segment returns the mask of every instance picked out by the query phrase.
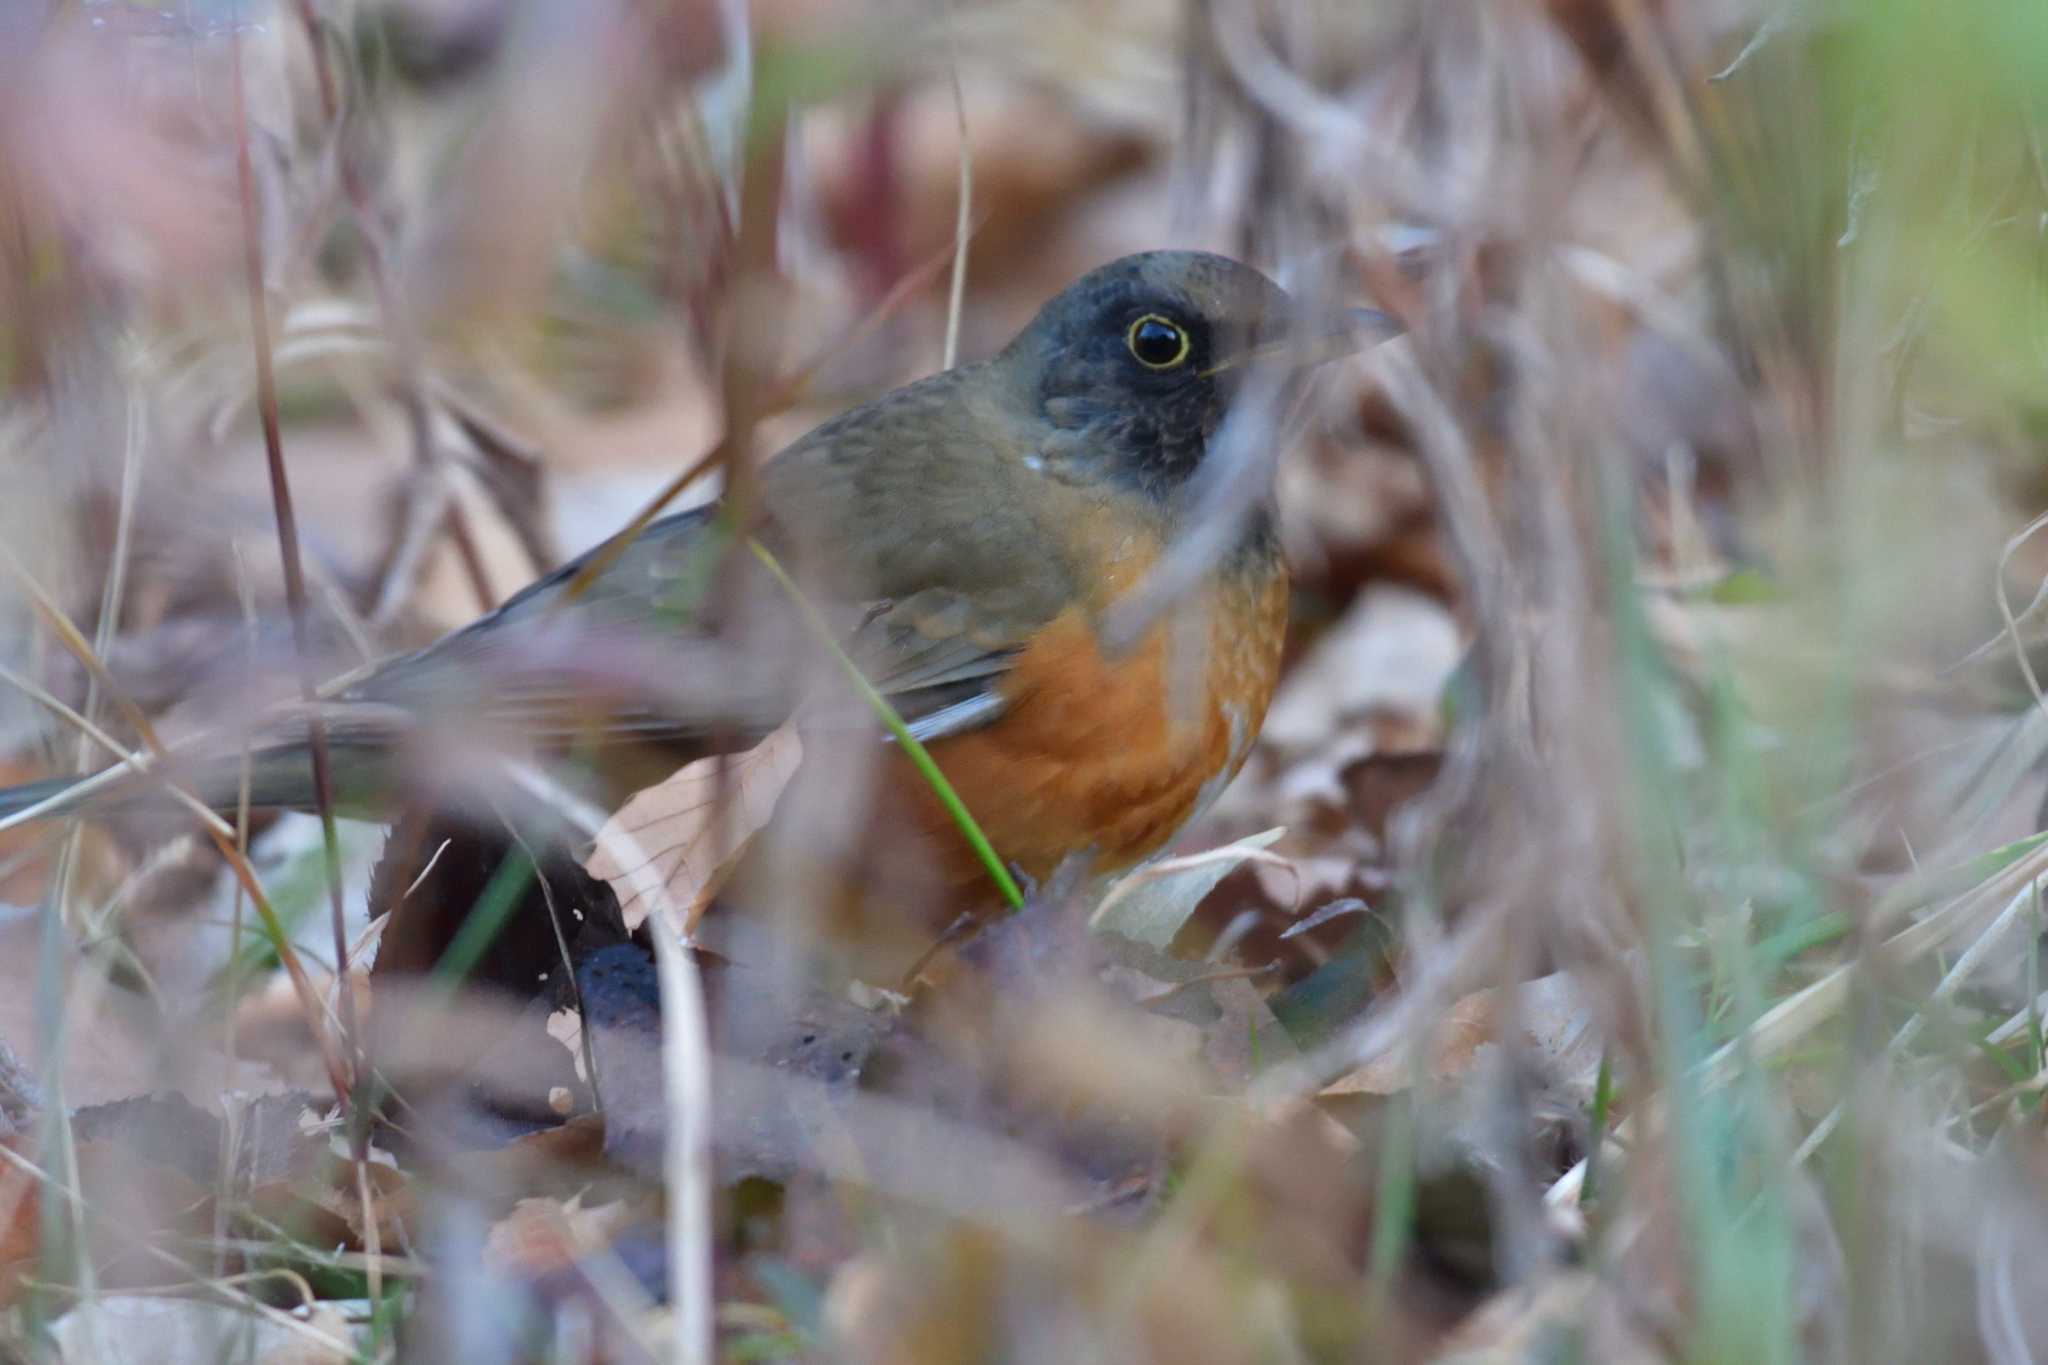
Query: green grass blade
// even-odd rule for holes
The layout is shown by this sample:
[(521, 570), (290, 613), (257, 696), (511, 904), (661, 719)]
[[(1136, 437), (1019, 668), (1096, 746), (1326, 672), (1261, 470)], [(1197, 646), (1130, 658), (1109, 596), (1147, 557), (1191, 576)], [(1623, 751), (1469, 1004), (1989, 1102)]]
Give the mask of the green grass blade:
[(773, 555), (758, 539), (750, 537), (747, 545), (796, 604), (807, 625), (828, 648), (851, 684), (893, 737), (950, 816), (1012, 909), (1023, 907), (1025, 897), (970, 812), (923, 745), (911, 732), (891, 703), (868, 681), (834, 636), (831, 629)]

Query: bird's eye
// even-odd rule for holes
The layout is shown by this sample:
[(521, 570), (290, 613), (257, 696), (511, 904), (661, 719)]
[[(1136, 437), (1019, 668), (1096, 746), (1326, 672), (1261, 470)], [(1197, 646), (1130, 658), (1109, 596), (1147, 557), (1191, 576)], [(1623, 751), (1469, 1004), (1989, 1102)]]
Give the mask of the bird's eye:
[(1186, 362), (1191, 350), (1191, 339), (1184, 328), (1157, 314), (1147, 314), (1137, 319), (1127, 332), (1127, 346), (1133, 356), (1149, 369), (1165, 371)]

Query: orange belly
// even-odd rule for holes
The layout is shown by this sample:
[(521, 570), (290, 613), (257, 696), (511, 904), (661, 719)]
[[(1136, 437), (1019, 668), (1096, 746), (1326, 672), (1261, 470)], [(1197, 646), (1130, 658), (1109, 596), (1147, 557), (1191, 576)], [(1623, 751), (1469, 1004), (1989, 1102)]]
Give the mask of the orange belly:
[[(1209, 591), (1182, 600), (1136, 646), (1118, 658), (1105, 658), (1089, 616), (1077, 608), (1061, 616), (1020, 654), (1003, 684), (1007, 710), (991, 727), (933, 743), (932, 754), (1001, 857), (1033, 878), (1044, 881), (1071, 855), (1084, 855), (1092, 875), (1121, 872), (1157, 852), (1220, 791), (1248, 755), (1270, 700), (1278, 672), (1287, 608), (1285, 571), (1276, 562), (1268, 572), (1223, 574)], [(939, 850), (950, 879), (962, 888), (984, 881), (985, 875), (950, 819), (913, 772), (902, 766), (920, 824)]]

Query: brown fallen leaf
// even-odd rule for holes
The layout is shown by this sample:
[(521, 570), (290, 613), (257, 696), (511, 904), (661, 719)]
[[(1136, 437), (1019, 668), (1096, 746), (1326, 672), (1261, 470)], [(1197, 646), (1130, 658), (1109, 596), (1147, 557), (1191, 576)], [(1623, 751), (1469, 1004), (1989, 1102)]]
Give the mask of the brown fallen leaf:
[[(365, 1210), (352, 1162), (329, 1151), (308, 1153), (305, 1166), (282, 1178), (256, 1184), (244, 1196), (245, 1207), (266, 1223), (284, 1228), (309, 1246), (333, 1246), (356, 1252), (367, 1247)], [(407, 1229), (416, 1219), (418, 1197), (408, 1174), (374, 1159), (364, 1166), (370, 1190), (369, 1216), (376, 1219), (379, 1245), (387, 1248), (403, 1245)]]
[[(584, 865), (589, 874), (613, 886), (628, 930), (637, 930), (649, 912), (643, 868), (658, 878), (681, 921), (675, 929), (688, 936), (738, 863), (739, 855), (772, 815), (782, 791), (802, 760), (802, 743), (794, 728), (785, 724), (743, 755), (706, 758), (687, 764), (663, 782), (638, 793), (607, 821)], [(629, 866), (626, 858), (645, 857), (645, 864)]]

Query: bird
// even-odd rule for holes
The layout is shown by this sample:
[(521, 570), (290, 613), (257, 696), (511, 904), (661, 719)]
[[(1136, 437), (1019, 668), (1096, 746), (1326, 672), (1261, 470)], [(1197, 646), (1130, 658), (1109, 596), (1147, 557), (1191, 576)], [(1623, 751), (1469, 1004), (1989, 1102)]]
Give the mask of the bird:
[[(1158, 249), (1102, 264), (1058, 294), (997, 354), (924, 377), (825, 422), (762, 464), (743, 497), (654, 519), (632, 540), (574, 559), (428, 647), (372, 665), (322, 691), (336, 804), (349, 812), (388, 813), (412, 781), (439, 776), (451, 736), (466, 732), (570, 762), (608, 809), (691, 758), (747, 746), (786, 722), (834, 737), (858, 730), (814, 625), (759, 559), (736, 550), (747, 534), (783, 563), (832, 636), (923, 745), (1009, 868), (1039, 881), (1075, 858), (1110, 877), (1158, 854), (1246, 762), (1279, 675), (1290, 587), (1265, 486), (1194, 581), (1127, 641), (1105, 628), (1189, 529), (1227, 417), (1260, 372), (1291, 382), (1321, 361), (1393, 336), (1399, 327), (1373, 309), (1304, 310), (1262, 272), (1219, 254)], [(316, 802), (303, 715), (279, 713), (247, 743), (251, 805), (308, 809)], [(0, 824), (161, 796), (161, 778), (111, 771), (75, 784), (53, 780), (0, 790)], [(890, 779), (952, 885), (973, 885), (988, 875), (920, 780), (899, 764)], [(242, 783), (242, 745), (175, 752), (167, 772), (208, 807), (233, 811)]]

